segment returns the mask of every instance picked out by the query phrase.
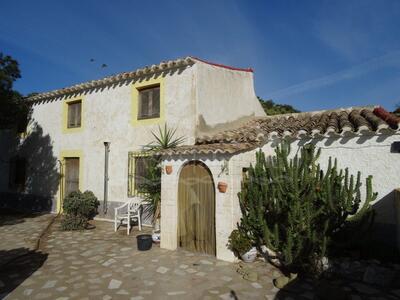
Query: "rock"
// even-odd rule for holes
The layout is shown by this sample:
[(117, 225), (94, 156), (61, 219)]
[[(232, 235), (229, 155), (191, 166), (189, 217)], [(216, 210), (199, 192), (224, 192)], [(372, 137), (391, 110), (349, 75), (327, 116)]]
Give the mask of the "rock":
[(278, 277), (282, 276), (281, 272), (280, 272), (276, 270), (275, 269), (272, 273), (273, 278), (274, 277)]
[(325, 257), (322, 257), (320, 263), (321, 263), (322, 269), (323, 271), (327, 271), (330, 267), (330, 263), (327, 257), (323, 256)]
[(277, 253), (274, 251), (270, 249), (264, 245), (263, 246), (262, 244), (261, 249), (264, 254), (267, 254), (267, 256), (272, 257), (270, 256), (275, 257), (277, 256)]
[(254, 282), (258, 280), (258, 273), (249, 268), (245, 266), (241, 263), (239, 263), (237, 269), (236, 268), (237, 273), (238, 273), (243, 276), (243, 279)]
[(390, 286), (392, 283), (395, 276), (395, 272), (389, 269), (382, 267), (377, 266), (375, 265), (371, 265), (366, 268), (366, 270), (363, 275), (363, 281), (366, 283), (371, 284), (375, 284), (381, 286)]
[(290, 281), (291, 281), (297, 278), (298, 274), (296, 273), (290, 273), (289, 277)]
[(272, 259), (270, 260), (273, 265), (277, 267), (283, 266), (282, 265), (282, 264), (280, 260), (278, 259)]
[(283, 276), (281, 276), (273, 280), (273, 282), (274, 286), (278, 288), (279, 289), (281, 289), (288, 284), (290, 280), (289, 277)]
[(273, 280), (273, 284), (278, 288), (281, 289), (285, 286), (292, 281), (293, 281), (297, 278), (297, 274), (295, 273), (290, 273), (289, 277), (285, 276), (281, 276)]
[(243, 275), (243, 278), (246, 280), (254, 282), (258, 280), (258, 276), (257, 272), (251, 271), (252, 272), (248, 272)]

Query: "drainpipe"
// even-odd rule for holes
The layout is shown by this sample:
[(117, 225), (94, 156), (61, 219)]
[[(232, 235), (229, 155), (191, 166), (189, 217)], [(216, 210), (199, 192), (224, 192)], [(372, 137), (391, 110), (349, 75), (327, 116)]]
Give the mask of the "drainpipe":
[(105, 155), (104, 174), (104, 192), (103, 209), (103, 213), (106, 214), (107, 212), (108, 191), (108, 179), (109, 181), (108, 172), (109, 153), (110, 151), (110, 142), (106, 141), (104, 143), (105, 151)]

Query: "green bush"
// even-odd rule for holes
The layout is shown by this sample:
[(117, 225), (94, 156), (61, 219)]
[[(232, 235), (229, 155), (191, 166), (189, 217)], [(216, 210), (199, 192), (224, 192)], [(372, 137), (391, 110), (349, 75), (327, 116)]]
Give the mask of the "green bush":
[(327, 255), (329, 248), (333, 244), (332, 239), (343, 230), (353, 227), (353, 231), (359, 235), (363, 234), (355, 224), (361, 224), (365, 230), (374, 218), (370, 202), (376, 199), (376, 194), (372, 192), (371, 184), (372, 176), (366, 178), (366, 199), (361, 207), (361, 189), (360, 172), (356, 178), (349, 174), (348, 169), (342, 170), (338, 169), (336, 161), (329, 160), (328, 168), (323, 172), (317, 162), (321, 150), (315, 151), (314, 145), (307, 145), (299, 149), (300, 154), (290, 158), (290, 145), (285, 143), (276, 148), (276, 155), (266, 158), (263, 152), (259, 151), (256, 155), (256, 162), (254, 166), (250, 166), (247, 177), (242, 183), (242, 191), (238, 194), (242, 213), (241, 222), (238, 226), (240, 231), (248, 233), (250, 239), (254, 240), (259, 248), (264, 245), (277, 254), (274, 258), (268, 257), (271, 263), (278, 261), (284, 272), (292, 272), (307, 271), (317, 275), (321, 270), (321, 258)]
[(63, 230), (81, 230), (86, 228), (89, 220), (93, 219), (97, 213), (97, 209), (100, 203), (94, 194), (90, 191), (86, 191), (83, 193), (79, 191), (75, 191), (70, 193), (64, 200), (63, 206), (64, 216), (63, 220), (61, 225)]
[(228, 244), (228, 248), (234, 252), (237, 256), (240, 256), (244, 254), (250, 250), (253, 246), (252, 242), (248, 237), (247, 235), (242, 233), (237, 229), (233, 230), (229, 237)]

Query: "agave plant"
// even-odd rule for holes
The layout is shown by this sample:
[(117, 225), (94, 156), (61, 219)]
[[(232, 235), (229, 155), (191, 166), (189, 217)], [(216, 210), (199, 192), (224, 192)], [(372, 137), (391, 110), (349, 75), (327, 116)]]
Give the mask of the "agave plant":
[(151, 133), (153, 136), (155, 140), (152, 142), (144, 146), (144, 149), (148, 151), (157, 151), (176, 147), (183, 143), (185, 139), (183, 136), (177, 137), (175, 137), (176, 132), (178, 128), (168, 128), (167, 124), (165, 123), (163, 128), (162, 129), (159, 125), (158, 128), (158, 133), (156, 133), (152, 131)]
[[(161, 172), (162, 174), (161, 165), (161, 156), (155, 155), (150, 158), (144, 182), (140, 187), (140, 190), (144, 197), (147, 204), (148, 212), (153, 215), (153, 224), (161, 215), (161, 211), (160, 207), (161, 203)], [(151, 132), (155, 140), (143, 147), (146, 151), (153, 152), (176, 147), (180, 145), (184, 142), (184, 136), (176, 137), (175, 136), (177, 128), (168, 128), (166, 123), (162, 129), (159, 125), (158, 128), (158, 133)]]

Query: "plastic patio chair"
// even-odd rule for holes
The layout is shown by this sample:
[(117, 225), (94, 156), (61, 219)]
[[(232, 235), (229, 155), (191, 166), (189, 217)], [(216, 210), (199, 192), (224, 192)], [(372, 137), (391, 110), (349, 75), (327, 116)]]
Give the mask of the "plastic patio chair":
[(120, 206), (115, 208), (114, 225), (115, 233), (120, 225), (126, 220), (127, 228), (127, 235), (131, 234), (130, 233), (131, 223), (131, 219), (135, 218), (139, 221), (138, 222), (139, 231), (141, 231), (141, 218), (140, 213), (141, 201), (135, 200), (133, 200), (133, 199), (129, 201)]

